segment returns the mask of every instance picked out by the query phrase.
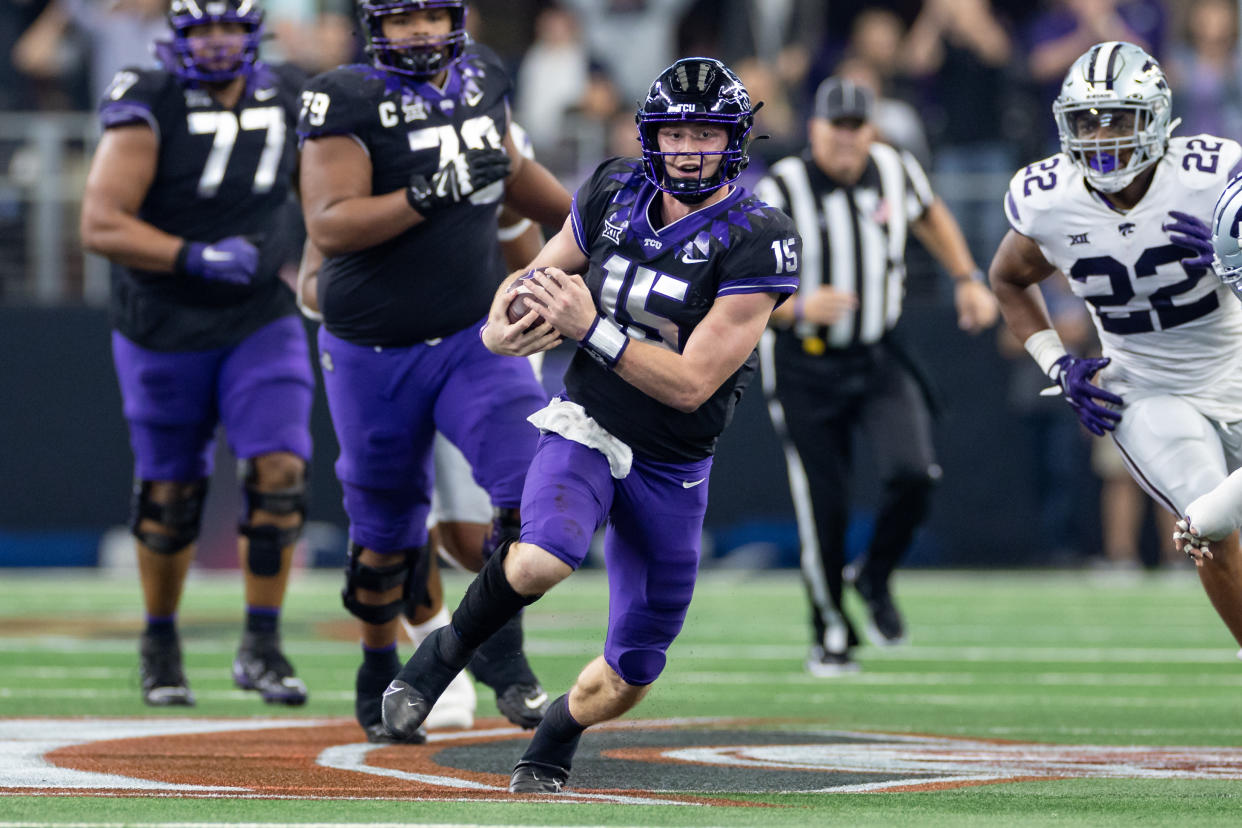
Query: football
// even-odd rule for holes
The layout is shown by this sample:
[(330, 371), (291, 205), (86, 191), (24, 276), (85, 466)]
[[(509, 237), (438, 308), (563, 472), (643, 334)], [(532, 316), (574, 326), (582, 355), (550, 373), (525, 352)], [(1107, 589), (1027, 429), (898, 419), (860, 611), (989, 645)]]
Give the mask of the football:
[(523, 283), (533, 275), (533, 271), (516, 279), (505, 292), (512, 297), (507, 308), (507, 315), (510, 323), (516, 323), (533, 309), (537, 309), (542, 306), (534, 297), (530, 289)]

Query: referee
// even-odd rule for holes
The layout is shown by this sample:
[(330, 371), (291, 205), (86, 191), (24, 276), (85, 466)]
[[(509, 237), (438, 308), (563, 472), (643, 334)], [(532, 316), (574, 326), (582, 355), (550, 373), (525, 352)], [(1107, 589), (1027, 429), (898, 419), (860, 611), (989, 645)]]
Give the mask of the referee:
[(757, 196), (791, 215), (804, 242), (801, 287), (794, 299), (776, 310), (760, 347), (764, 387), (773, 423), (783, 442), (801, 542), (801, 565), (812, 606), (813, 644), (806, 668), (817, 677), (858, 670), (849, 652), (859, 641), (842, 607), (851, 440), (860, 429), (868, 438), (883, 491), (869, 548), (854, 581), (869, 610), (868, 633), (874, 644), (889, 645), (904, 641), (904, 624), (891, 596), (889, 580), (926, 513), (931, 489), (940, 473), (932, 448), (929, 407), (920, 384), (890, 336), (903, 308), (907, 230), (912, 231), (954, 279), (959, 327), (974, 334), (996, 322), (997, 308), (954, 218), (934, 192), (916, 159), (876, 140), (870, 90), (835, 75), (818, 86), (809, 125), (809, 151), (779, 160), (756, 188)]

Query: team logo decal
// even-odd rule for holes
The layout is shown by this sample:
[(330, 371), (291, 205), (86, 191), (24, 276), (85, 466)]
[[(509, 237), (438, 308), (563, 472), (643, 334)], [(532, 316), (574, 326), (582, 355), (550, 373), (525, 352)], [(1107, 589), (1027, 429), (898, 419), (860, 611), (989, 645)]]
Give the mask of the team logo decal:
[[(367, 743), (353, 720), (225, 719), (159, 719), (0, 720), (0, 792), (33, 795), (131, 795), (248, 798), (252, 797), (410, 799), (507, 798), (508, 755), (518, 756), (528, 734), (498, 719), (480, 722), (475, 730), (432, 733), (426, 746), (390, 746)], [(1066, 745), (815, 729), (811, 726), (713, 719), (615, 721), (592, 729), (575, 758), (570, 796), (630, 803), (756, 805), (733, 794), (786, 792), (833, 793), (927, 791), (1034, 780), (1089, 779), (1206, 779), (1242, 781), (1242, 748)], [(278, 769), (270, 762), (273, 755), (282, 757)]]

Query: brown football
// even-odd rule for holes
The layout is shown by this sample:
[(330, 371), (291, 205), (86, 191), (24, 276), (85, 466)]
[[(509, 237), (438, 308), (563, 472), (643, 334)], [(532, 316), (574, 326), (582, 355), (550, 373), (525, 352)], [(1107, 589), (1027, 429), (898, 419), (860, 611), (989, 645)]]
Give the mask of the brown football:
[(512, 296), (507, 309), (507, 315), (510, 323), (516, 323), (534, 308), (536, 310), (542, 306), (534, 297), (529, 288), (524, 283), (532, 275), (528, 273), (520, 277), (511, 284), (506, 292)]

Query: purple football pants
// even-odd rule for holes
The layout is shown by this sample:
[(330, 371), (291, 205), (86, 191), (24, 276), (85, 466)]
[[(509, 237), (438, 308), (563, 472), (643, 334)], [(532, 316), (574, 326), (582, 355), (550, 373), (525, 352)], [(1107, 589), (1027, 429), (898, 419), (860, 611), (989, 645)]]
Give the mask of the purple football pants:
[(362, 346), (343, 341), (322, 327), (318, 336), (326, 396), (341, 451), (335, 467), (342, 488), (353, 541), (383, 554), (423, 545), (433, 483), (432, 446), (437, 428), (462, 451), (472, 468), (475, 479), (498, 508), (517, 507), (538, 434), (525, 418), (547, 402), (528, 360), (495, 355), (483, 347), (474, 326), (435, 342), (398, 348)]
[(299, 317), (287, 316), (268, 324), (233, 347), (189, 352), (160, 352), (143, 349), (114, 330), (112, 337), (113, 354), (135, 461), (135, 475), (139, 480), (187, 482), (211, 476), (216, 425), (222, 423), (230, 448), (237, 458), (248, 459), (274, 452), (290, 452), (308, 461), (311, 453), (309, 422), (314, 384), (306, 335)]
[(630, 685), (652, 684), (664, 668), (667, 649), (680, 632), (692, 597), (698, 568), (702, 527), (707, 504), (711, 457), (691, 463), (665, 463), (635, 456), (631, 472), (621, 481), (612, 477), (604, 455), (553, 433), (541, 436), (523, 491), (521, 541), (539, 546), (576, 570), (586, 556), (593, 534), (607, 520), (604, 548), (610, 593), (608, 629), (603, 656), (610, 667)]

